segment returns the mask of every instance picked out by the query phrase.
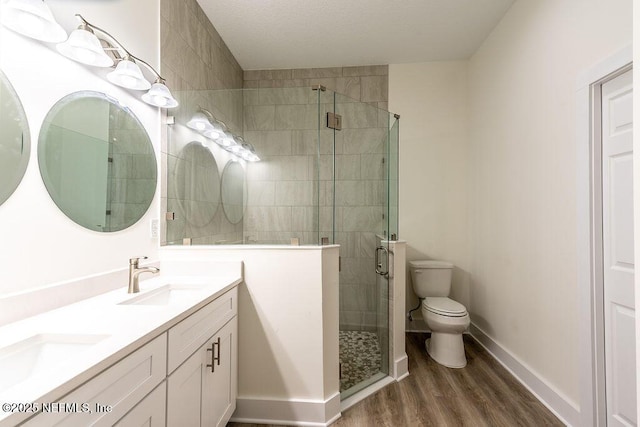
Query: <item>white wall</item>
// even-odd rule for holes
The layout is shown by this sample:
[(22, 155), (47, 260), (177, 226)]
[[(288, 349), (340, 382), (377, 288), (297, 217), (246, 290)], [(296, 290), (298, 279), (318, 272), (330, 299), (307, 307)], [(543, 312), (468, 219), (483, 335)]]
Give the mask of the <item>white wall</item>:
[[(389, 109), (401, 113), (400, 130), (399, 197), (400, 211), (399, 224), (400, 236), (407, 239), (407, 260), (424, 259), (438, 259), (450, 261), (455, 265), (452, 296), (464, 304), (468, 303), (468, 272), (469, 266), (467, 217), (468, 205), (468, 184), (469, 154), (467, 133), (468, 113), (467, 61), (449, 62), (431, 62), (411, 64), (391, 64), (389, 74)], [(414, 308), (418, 300), (413, 291), (409, 273), (407, 274), (406, 309)], [(413, 317), (421, 318), (419, 309)]]
[[(338, 264), (339, 246), (203, 246), (165, 246), (160, 251), (162, 265), (172, 260), (188, 266), (192, 274), (204, 274), (200, 267), (221, 260), (238, 260), (244, 263), (244, 282), (239, 286), (238, 307), (238, 405), (232, 420), (240, 422), (261, 422), (275, 424), (289, 424), (293, 422), (321, 425), (338, 416), (340, 409), (338, 369)], [(169, 274), (181, 271), (173, 269)]]
[[(87, 68), (57, 54), (53, 45), (45, 45), (0, 28), (0, 65), (20, 96), (28, 118), (31, 135), (31, 158), (23, 181), (11, 197), (0, 208), (0, 234), (2, 241), (0, 248), (0, 295), (31, 289), (52, 283), (127, 267), (127, 260), (130, 256), (144, 254), (157, 257), (157, 241), (149, 238), (149, 225), (151, 218), (158, 217), (159, 203), (158, 193), (145, 217), (129, 229), (113, 233), (99, 233), (87, 230), (75, 224), (58, 209), (49, 196), (40, 177), (37, 159), (37, 144), (40, 127), (47, 112), (56, 101), (73, 91), (90, 90), (104, 92), (129, 106), (142, 122), (150, 136), (158, 155), (160, 151), (159, 111), (139, 101), (139, 97), (110, 84), (103, 78), (105, 71)], [(159, 0), (94, 2), (61, 0), (48, 0), (48, 4), (56, 17), (69, 33), (77, 24), (73, 14), (81, 13), (87, 20), (113, 34), (134, 54), (141, 57), (156, 67), (159, 62)]]
[(517, 1), (469, 62), (470, 116), (469, 132), (471, 145), (470, 210), (472, 266), (471, 313), (473, 323), (577, 407), (579, 398), (578, 349), (579, 323), (576, 241), (576, 111), (575, 88), (580, 72), (631, 42), (631, 2), (627, 0), (603, 1), (573, 1)]
[[(634, 193), (634, 239), (635, 265), (640, 265), (640, 167), (636, 166), (640, 164), (640, 132), (635, 131), (634, 136), (633, 148), (634, 154)], [(635, 7), (633, 11), (633, 62), (640, 65), (640, 7)], [(636, 372), (637, 378), (636, 385), (636, 389), (640, 391), (640, 316), (636, 315)], [(640, 123), (640, 96), (635, 95), (634, 98), (634, 115), (633, 119), (634, 123)], [(640, 274), (635, 274), (635, 308), (640, 307)], [(634, 67), (633, 72), (633, 78), (635, 82), (640, 81), (640, 67)], [(637, 401), (637, 407), (640, 408), (640, 393), (636, 395)]]
[(577, 408), (580, 395), (578, 338), (579, 334), (576, 239), (576, 120), (575, 87), (580, 72), (631, 42), (631, 0), (601, 1), (597, 0), (517, 1), (468, 63), (399, 64), (390, 66), (390, 109), (401, 113), (400, 200), (400, 234), (408, 239), (408, 260), (423, 256), (448, 259), (469, 273), (469, 282), (458, 277), (454, 298), (459, 298), (470, 309), (472, 322), (571, 406)]

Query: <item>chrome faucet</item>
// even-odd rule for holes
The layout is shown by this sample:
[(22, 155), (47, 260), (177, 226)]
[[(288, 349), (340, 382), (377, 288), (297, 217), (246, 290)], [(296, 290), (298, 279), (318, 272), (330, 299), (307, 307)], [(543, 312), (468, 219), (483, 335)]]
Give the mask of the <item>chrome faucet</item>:
[(157, 274), (160, 270), (155, 267), (139, 267), (139, 259), (146, 259), (149, 257), (143, 256), (137, 257), (130, 258), (129, 263), (129, 278), (128, 293), (139, 293), (139, 275), (143, 273), (148, 272), (153, 274)]

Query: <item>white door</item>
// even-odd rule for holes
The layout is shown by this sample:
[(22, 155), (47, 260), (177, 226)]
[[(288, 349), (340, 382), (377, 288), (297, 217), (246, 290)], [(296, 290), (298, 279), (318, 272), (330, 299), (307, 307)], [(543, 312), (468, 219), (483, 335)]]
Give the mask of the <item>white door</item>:
[(632, 71), (629, 71), (602, 85), (602, 191), (604, 279), (605, 353), (607, 416), (607, 426), (628, 426), (637, 425), (636, 400), (634, 276), (633, 204), (632, 119)]

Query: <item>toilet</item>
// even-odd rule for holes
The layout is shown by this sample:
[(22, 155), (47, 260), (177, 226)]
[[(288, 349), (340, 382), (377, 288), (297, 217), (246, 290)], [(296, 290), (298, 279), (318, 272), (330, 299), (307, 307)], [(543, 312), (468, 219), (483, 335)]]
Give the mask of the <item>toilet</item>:
[(466, 366), (466, 360), (462, 335), (470, 323), (470, 318), (465, 306), (449, 298), (453, 265), (447, 262), (431, 260), (409, 261), (409, 263), (414, 292), (421, 300), (421, 311), (424, 319), (431, 332), (431, 337), (425, 341), (427, 353), (438, 363), (451, 368), (461, 368)]

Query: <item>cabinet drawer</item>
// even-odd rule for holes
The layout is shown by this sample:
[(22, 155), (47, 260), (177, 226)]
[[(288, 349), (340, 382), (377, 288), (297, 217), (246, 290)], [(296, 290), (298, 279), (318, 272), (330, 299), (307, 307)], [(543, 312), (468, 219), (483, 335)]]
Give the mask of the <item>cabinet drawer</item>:
[(172, 372), (233, 317), (237, 314), (237, 286), (230, 290), (170, 329), (168, 333), (168, 373)]
[[(24, 425), (49, 427), (54, 426), (77, 426), (82, 425), (105, 426), (111, 426), (129, 411), (159, 384), (166, 378), (166, 370), (167, 338), (165, 333), (129, 355), (87, 382), (71, 393), (58, 400), (68, 412), (64, 413), (58, 412), (42, 413), (27, 421)], [(110, 412), (100, 412), (96, 405), (111, 406)], [(91, 412), (81, 412), (81, 404), (87, 404)]]

